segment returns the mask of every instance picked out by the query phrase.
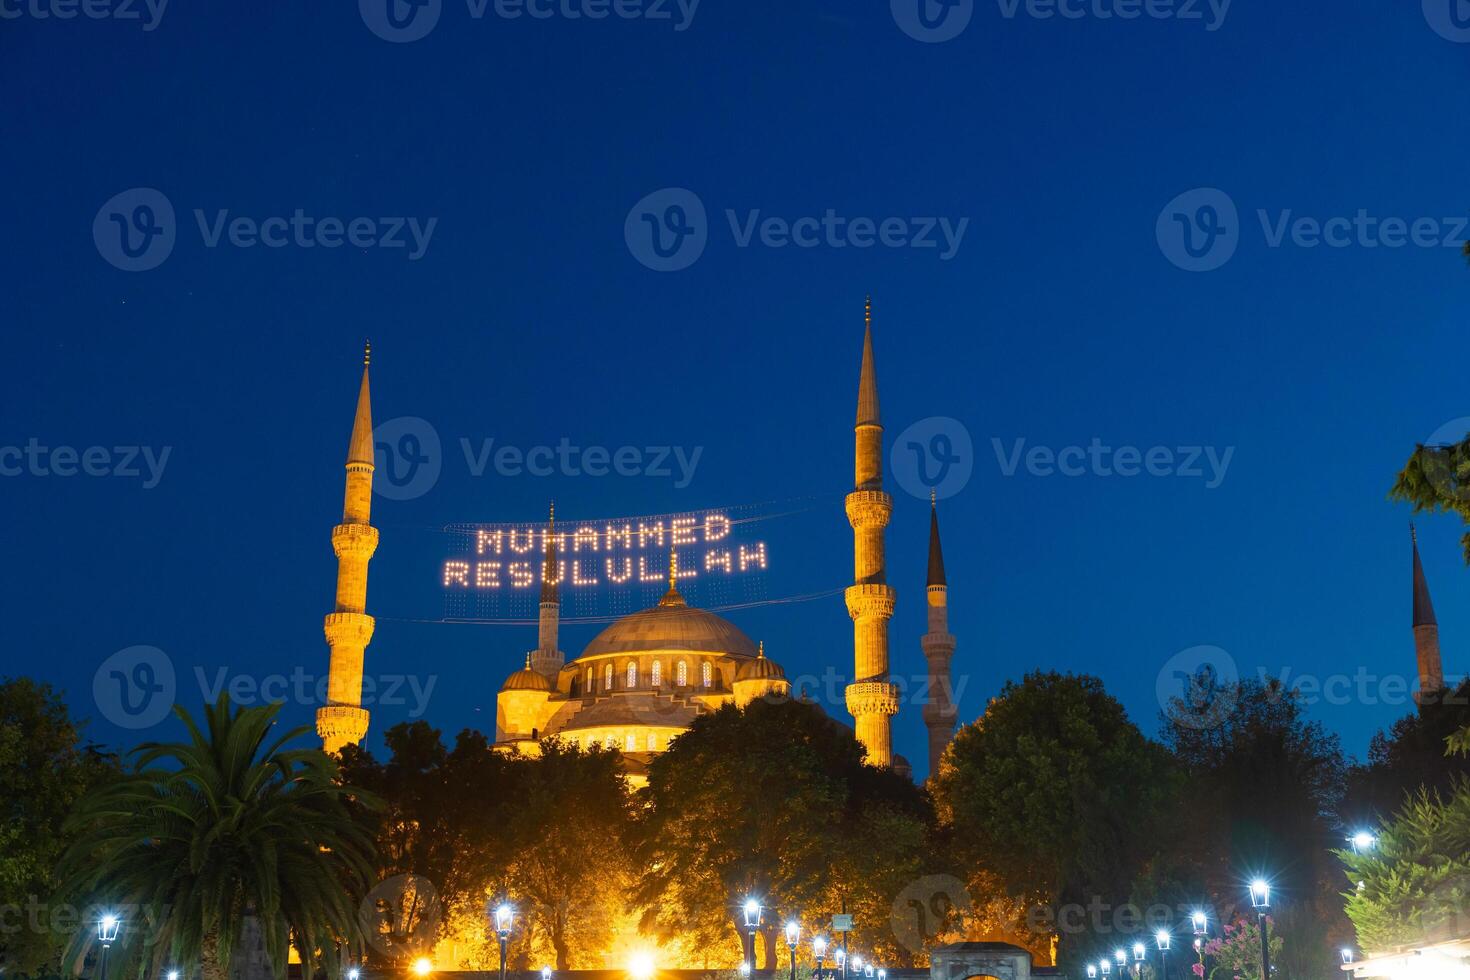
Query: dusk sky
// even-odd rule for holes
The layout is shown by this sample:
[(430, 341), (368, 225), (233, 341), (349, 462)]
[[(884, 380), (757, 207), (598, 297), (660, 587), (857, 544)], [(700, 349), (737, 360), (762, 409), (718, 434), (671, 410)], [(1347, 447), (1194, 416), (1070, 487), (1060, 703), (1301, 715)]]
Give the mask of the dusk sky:
[[(722, 509), (777, 517), (742, 532), (767, 542), (771, 569), (710, 598), (794, 677), (852, 672), (852, 628), (839, 592), (853, 577), (847, 518), (864, 296), (871, 293), (886, 452), (916, 423), (914, 441), (957, 454), (940, 494), (961, 722), (974, 720), (1005, 682), (1035, 668), (1098, 674), (1147, 733), (1159, 729), (1159, 683), (1203, 645), (1222, 648), (1241, 674), (1309, 678), (1310, 711), (1361, 758), (1373, 732), (1411, 710), (1409, 510), (1385, 494), (1416, 442), (1458, 439), (1470, 426), (1466, 173), (1470, 14), (1463, 0), (1321, 3), (1089, 0), (1019, 2), (908, 0), (535, 1), (426, 0), (236, 5), (92, 1), (108, 17), (60, 19), (61, 0), (0, 0), (0, 166), (6, 188), (2, 495), (10, 529), (0, 579), (0, 672), (52, 681), (97, 741), (119, 748), (179, 733), (175, 721), (129, 730), (94, 695), (94, 678), (116, 652), (142, 644), (164, 651), (184, 707), (203, 702), (198, 677), (325, 676), (336, 564), (331, 550), (364, 340), (371, 337), (374, 420), (423, 418), (440, 441), (439, 478), (410, 500), (376, 496), (367, 611), (379, 618), (365, 671), (429, 685), (424, 701), (374, 707), (368, 745), (417, 712), (446, 733), (493, 728), (496, 689), (535, 643), (534, 624), (442, 623), (446, 524), (540, 521), (551, 498), (568, 521)], [(896, 677), (919, 676), (929, 497), (903, 450), (889, 465), (888, 581), (899, 591), (889, 647)], [(474, 474), (462, 447), (498, 446), (677, 447), (694, 466), (664, 475)], [(1423, 517), (1418, 532), (1450, 677), (1470, 671), (1470, 585), (1455, 517)], [(919, 704), (905, 702), (894, 722), (895, 748), (928, 774)], [(130, 461), (140, 475), (64, 475), (64, 447), (110, 471)], [(564, 626), (561, 647), (574, 657), (600, 626)], [(584, 604), (586, 620), (637, 608), (608, 595)], [(307, 725), (315, 704), (291, 697), (285, 717)], [(842, 701), (815, 691), (846, 722)]]

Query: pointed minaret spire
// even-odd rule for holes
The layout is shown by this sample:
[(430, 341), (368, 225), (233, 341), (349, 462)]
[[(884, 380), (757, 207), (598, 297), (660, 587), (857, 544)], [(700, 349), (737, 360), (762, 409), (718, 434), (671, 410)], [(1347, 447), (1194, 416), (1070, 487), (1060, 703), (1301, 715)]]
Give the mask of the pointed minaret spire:
[(1437, 701), (1445, 687), (1438, 638), (1438, 627), (1417, 544), (1417, 533), (1411, 522), (1412, 580), (1412, 630), (1414, 634), (1419, 685), (1415, 697), (1420, 706)]
[(559, 587), (562, 576), (562, 565), (558, 555), (554, 500), (549, 504), (549, 514), (545, 540), (546, 556), (543, 568), (543, 576), (539, 609), (537, 649), (528, 654), (528, 666), (554, 682), (565, 661), (565, 656), (559, 649)]
[(372, 346), (368, 342), (365, 346), (363, 363), (364, 369), (361, 380), (354, 422), (349, 446), (348, 463), (360, 463), (373, 464), (374, 460), (373, 431), (369, 385), (369, 366)]
[(873, 348), (871, 296), (865, 302), (865, 333), (861, 364), (856, 423), (860, 426), (869, 424), (876, 425), (880, 423), (880, 410)]
[(324, 635), (331, 651), (326, 705), (317, 711), (316, 728), (326, 751), (335, 753), (348, 743), (360, 743), (368, 728), (369, 714), (361, 705), (365, 650), (373, 635), (375, 620), (365, 612), (368, 565), (378, 543), (378, 532), (370, 523), (374, 461), (369, 379), (370, 344), (364, 349), (364, 365), (348, 453), (342, 522), (332, 530), (332, 545), (338, 561), (335, 611), (324, 619)]
[(865, 326), (855, 430), (855, 489), (845, 497), (845, 511), (854, 534), (854, 584), (845, 591), (846, 606), (854, 624), (854, 680), (845, 690), (846, 706), (854, 718), (856, 738), (865, 747), (866, 763), (881, 767), (892, 767), (891, 718), (898, 710), (898, 690), (889, 677), (888, 624), (894, 609), (895, 591), (887, 585), (884, 534), (892, 512), (892, 498), (882, 490), (882, 437), (872, 336), (872, 310), (870, 297), (865, 304)]
[(947, 583), (944, 568), (937, 515), (937, 496), (931, 489), (931, 515), (926, 593), (928, 632), (921, 637), (921, 646), (927, 662), (928, 699), (922, 709), (924, 721), (928, 732), (930, 777), (937, 775), (943, 752), (951, 740), (955, 729), (956, 709), (952, 699), (953, 690), (950, 665), (957, 641), (947, 628)]

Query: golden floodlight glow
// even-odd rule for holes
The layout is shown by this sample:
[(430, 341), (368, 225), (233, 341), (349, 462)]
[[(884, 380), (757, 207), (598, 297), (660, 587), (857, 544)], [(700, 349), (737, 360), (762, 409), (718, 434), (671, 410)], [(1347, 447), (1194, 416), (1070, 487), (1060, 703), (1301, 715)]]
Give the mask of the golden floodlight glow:
[(433, 968), (432, 962), (427, 957), (421, 957), (414, 962), (413, 968), (415, 973), (419, 976), (426, 976), (432, 972)]
[(655, 971), (654, 959), (651, 954), (644, 952), (634, 953), (628, 964), (628, 974), (636, 980), (650, 980)]

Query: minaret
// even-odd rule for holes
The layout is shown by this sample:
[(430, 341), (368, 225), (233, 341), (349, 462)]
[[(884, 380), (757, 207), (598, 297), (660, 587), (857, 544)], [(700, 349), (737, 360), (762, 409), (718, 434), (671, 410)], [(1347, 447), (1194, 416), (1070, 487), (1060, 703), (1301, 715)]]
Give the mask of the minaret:
[(846, 606), (854, 624), (854, 680), (846, 689), (846, 706), (855, 719), (856, 737), (866, 750), (866, 763), (887, 768), (893, 764), (890, 719), (898, 710), (898, 689), (889, 681), (888, 624), (894, 610), (895, 594), (885, 577), (884, 532), (892, 512), (892, 498), (882, 490), (882, 432), (872, 340), (871, 298), (865, 303), (865, 329), (855, 430), (855, 489), (845, 499), (847, 517), (854, 532), (854, 584), (845, 591)]
[(1419, 691), (1414, 695), (1418, 704), (1435, 703), (1444, 686), (1438, 636), (1438, 626), (1418, 551), (1416, 531), (1411, 523), (1413, 596), (1412, 601), (1412, 628), (1414, 636), (1419, 684)]
[(928, 631), (920, 640), (928, 668), (928, 699), (923, 708), (923, 718), (928, 731), (930, 770), (931, 777), (938, 773), (941, 757), (955, 730), (956, 709), (953, 703), (950, 664), (956, 644), (956, 638), (948, 632), (947, 615), (947, 585), (941, 546), (935, 494), (931, 489), (931, 517), (926, 591)]
[(550, 507), (549, 523), (546, 538), (547, 549), (540, 598), (537, 649), (529, 655), (528, 667), (554, 681), (565, 661), (564, 654), (558, 649), (560, 568), (556, 543), (554, 501)]
[(369, 524), (374, 452), (369, 386), (370, 345), (365, 346), (364, 367), (346, 464), (346, 487), (342, 522), (333, 529), (332, 542), (338, 565), (335, 611), (324, 618), (324, 634), (331, 651), (326, 705), (317, 711), (317, 731), (327, 752), (337, 753), (347, 743), (359, 743), (366, 734), (370, 715), (361, 705), (364, 652), (374, 632), (374, 619), (365, 613), (368, 564), (378, 544), (378, 531)]

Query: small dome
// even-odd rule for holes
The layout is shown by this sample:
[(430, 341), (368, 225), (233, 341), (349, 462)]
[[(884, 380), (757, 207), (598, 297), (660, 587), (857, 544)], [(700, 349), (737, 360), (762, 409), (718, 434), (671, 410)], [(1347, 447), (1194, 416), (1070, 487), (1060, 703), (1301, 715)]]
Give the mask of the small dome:
[(522, 669), (510, 675), (501, 687), (500, 691), (533, 691), (550, 692), (554, 689), (551, 681), (543, 675), (529, 668), (530, 659), (528, 654), (526, 666)]
[(772, 660), (764, 656), (763, 643), (755, 659), (745, 662), (738, 668), (735, 678), (736, 682), (758, 680), (785, 680), (783, 669)]

